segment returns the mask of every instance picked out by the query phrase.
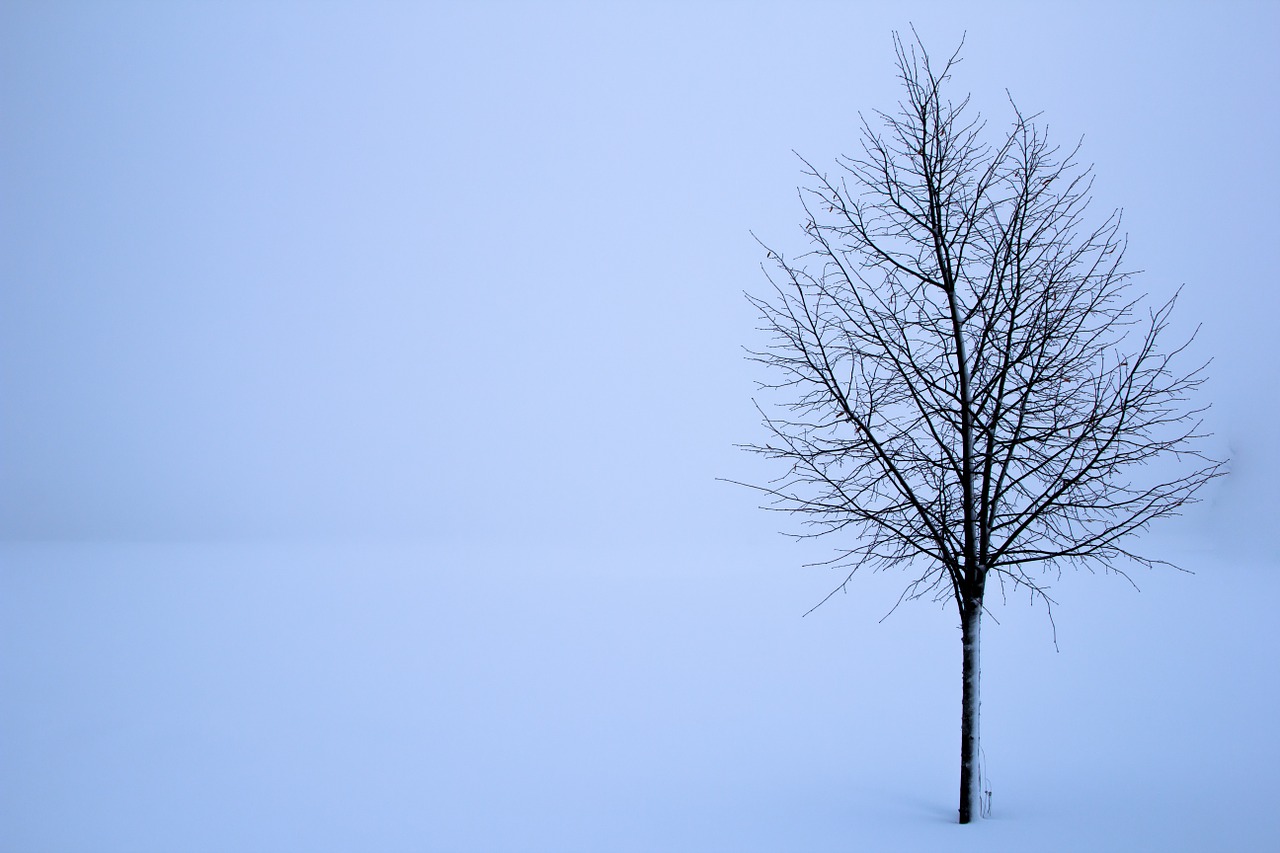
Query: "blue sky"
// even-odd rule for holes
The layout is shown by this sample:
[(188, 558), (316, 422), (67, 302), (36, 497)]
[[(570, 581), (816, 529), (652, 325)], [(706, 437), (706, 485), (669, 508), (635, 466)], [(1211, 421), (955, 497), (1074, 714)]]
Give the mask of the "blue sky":
[(752, 231), (783, 248), (800, 248), (795, 149), (820, 164), (853, 146), (858, 113), (896, 102), (889, 31), (914, 23), (935, 53), (968, 39), (956, 85), (999, 122), (1006, 89), (1066, 144), (1084, 135), (1083, 160), (1096, 163), (1098, 212), (1123, 206), (1141, 286), (1159, 298), (1186, 284), (1180, 324), (1205, 323), (1198, 354), (1214, 358), (1211, 425), (1238, 472), (1214, 492), (1220, 524), (1271, 498), (1261, 486), (1274, 468), (1274, 365), (1265, 353), (1278, 303), (1266, 255), (1277, 229), (1277, 13), (1271, 4), (1106, 4), (1048, 8), (1023, 4), (570, 4), (4, 3), (0, 31), (0, 187), (0, 536), (15, 539), (174, 539), (312, 537), (683, 537), (734, 536), (750, 517), (750, 499), (713, 482), (760, 473), (729, 445), (759, 437), (751, 374), (739, 347), (752, 342), (754, 318), (739, 294), (762, 283)]

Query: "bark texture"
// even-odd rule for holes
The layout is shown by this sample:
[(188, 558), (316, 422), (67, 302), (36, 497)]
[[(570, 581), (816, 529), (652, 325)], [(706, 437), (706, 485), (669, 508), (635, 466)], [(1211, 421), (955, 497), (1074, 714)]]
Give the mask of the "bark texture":
[(980, 732), (980, 650), (981, 600), (971, 599), (966, 602), (962, 625), (963, 661), (962, 666), (962, 719), (959, 823), (965, 824), (981, 816)]

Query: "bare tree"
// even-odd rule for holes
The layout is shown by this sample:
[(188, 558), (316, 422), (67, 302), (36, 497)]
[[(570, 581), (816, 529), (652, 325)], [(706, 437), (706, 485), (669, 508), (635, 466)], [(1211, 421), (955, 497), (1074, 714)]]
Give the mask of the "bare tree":
[(1203, 366), (1184, 371), (1177, 363), (1187, 344), (1163, 345), (1174, 300), (1150, 310), (1131, 292), (1118, 211), (1089, 225), (1090, 170), (1076, 165), (1076, 151), (1054, 148), (1034, 119), (1013, 108), (1007, 130), (996, 132), (943, 92), (960, 55), (934, 65), (918, 39), (908, 45), (895, 33), (897, 68), (905, 94), (896, 111), (863, 118), (859, 155), (839, 158), (833, 175), (805, 163), (808, 186), (801, 191), (809, 249), (792, 261), (768, 247), (770, 296), (749, 298), (760, 311), (768, 343), (750, 355), (768, 368), (776, 409), (764, 417), (771, 438), (748, 449), (785, 463), (787, 473), (767, 487), (771, 508), (800, 515), (807, 535), (840, 534), (842, 545), (832, 563), (848, 570), (840, 590), (860, 567), (906, 569), (910, 578), (902, 597), (955, 601), (963, 644), (960, 823), (979, 816), (979, 627), (990, 577), (1050, 602), (1042, 578), (1070, 563), (1123, 572), (1124, 560), (1148, 566), (1156, 562), (1130, 550), (1132, 537), (1156, 519), (1175, 515), (1222, 466), (1199, 451), (1200, 411), (1189, 400), (1203, 380)]

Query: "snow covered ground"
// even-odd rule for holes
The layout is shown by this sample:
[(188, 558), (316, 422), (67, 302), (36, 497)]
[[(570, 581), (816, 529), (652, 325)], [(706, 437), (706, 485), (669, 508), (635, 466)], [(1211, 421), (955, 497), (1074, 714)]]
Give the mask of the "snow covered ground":
[(882, 623), (901, 579), (886, 575), (862, 577), (811, 617), (800, 617), (833, 580), (824, 570), (797, 568), (797, 547), (762, 539), (732, 551), (705, 546), (536, 548), (357, 545), (0, 545), (0, 849), (7, 851), (378, 851), (1280, 850), (1278, 680), (1280, 574), (1272, 558), (1232, 558), (1169, 544), (1196, 573), (1138, 572), (1140, 594), (1115, 576), (1065, 576), (1057, 586), (1057, 652), (1043, 609), (1010, 600), (984, 628), (984, 745), (994, 804), (992, 819), (964, 828), (954, 824), (958, 769), (959, 645), (954, 615), (930, 603), (908, 603)]

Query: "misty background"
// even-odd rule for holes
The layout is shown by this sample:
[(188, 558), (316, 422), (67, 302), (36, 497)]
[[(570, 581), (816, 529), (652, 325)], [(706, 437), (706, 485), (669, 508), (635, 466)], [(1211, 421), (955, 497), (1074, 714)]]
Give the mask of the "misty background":
[[(801, 621), (838, 578), (800, 565), (830, 552), (778, 537), (788, 519), (758, 511), (756, 496), (716, 478), (762, 482), (778, 472), (732, 446), (762, 437), (745, 347), (759, 341), (743, 290), (762, 291), (760, 239), (792, 254), (802, 248), (798, 151), (821, 168), (858, 144), (859, 113), (893, 109), (899, 98), (890, 33), (914, 25), (936, 59), (966, 42), (954, 84), (995, 127), (1008, 118), (1007, 94), (1095, 167), (1094, 216), (1123, 207), (1137, 286), (1161, 302), (1183, 286), (1173, 332), (1199, 335), (1187, 361), (1213, 359), (1203, 397), (1211, 450), (1232, 463), (1197, 506), (1152, 538), (1153, 556), (1241, 567), (1199, 588), (1160, 578), (1141, 604), (1108, 598), (1115, 579), (1067, 578), (1059, 621), (1083, 656), (1132, 640), (1140, 666), (1063, 662), (1077, 680), (1048, 673), (1053, 637), (1042, 613), (1010, 608), (1007, 659), (991, 638), (988, 684), (988, 743), (1033, 765), (1050, 745), (1072, 752), (1077, 770), (1003, 779), (1035, 816), (1038, 791), (1094, 774), (1089, 750), (1135, 749), (1134, 789), (1175, 778), (1144, 710), (1174, 682), (1179, 651), (1214, 670), (1183, 633), (1138, 632), (1125, 615), (1171, 600), (1217, 602), (1242, 653), (1213, 683), (1241, 732), (1265, 729), (1275, 679), (1256, 679), (1276, 641), (1251, 582), (1275, 564), (1278, 293), (1269, 256), (1280, 227), (1279, 10), (1270, 3), (793, 3), (114, 3), (2, 1), (0, 5), (0, 680), (0, 849), (421, 849), (819, 849), (844, 832), (843, 791), (862, 791), (864, 808), (910, 821), (950, 809), (959, 658), (950, 617), (927, 605), (881, 624), (901, 579), (875, 576)], [(1121, 707), (1110, 741), (1079, 728), (1046, 746), (1024, 720), (1060, 707), (1062, 726), (1083, 726), (1069, 702), (1109, 690)], [(878, 721), (875, 746), (849, 744), (850, 707)], [(1260, 762), (1231, 795), (1269, 810)], [(1272, 738), (1203, 763), (1280, 756)], [(935, 712), (903, 695), (944, 696)]]
[(758, 437), (752, 367), (741, 358), (756, 321), (740, 292), (760, 288), (762, 251), (750, 236), (799, 250), (798, 152), (822, 165), (856, 145), (858, 112), (892, 107), (898, 98), (889, 33), (914, 23), (934, 53), (951, 52), (969, 32), (956, 82), (996, 124), (1007, 118), (1006, 88), (1024, 110), (1038, 111), (1062, 145), (1084, 137), (1082, 161), (1096, 163), (1096, 213), (1123, 206), (1141, 286), (1159, 300), (1186, 284), (1178, 324), (1205, 324), (1195, 355), (1213, 359), (1210, 426), (1235, 460), (1234, 477), (1215, 488), (1220, 518), (1273, 518), (1277, 500), (1260, 471), (1274, 470), (1275, 360), (1264, 354), (1279, 300), (1263, 261), (1277, 223), (1270, 190), (1276, 186), (1276, 17), (1270, 5), (1111, 5), (1055, 11), (1000, 4), (964, 11), (946, 3), (893, 12), (863, 4), (207, 4), (5, 3), (4, 7), (0, 337), (0, 534), (9, 539), (191, 539), (261, 537), (713, 537), (772, 522), (746, 509), (753, 499), (713, 481), (754, 471), (729, 445)]

